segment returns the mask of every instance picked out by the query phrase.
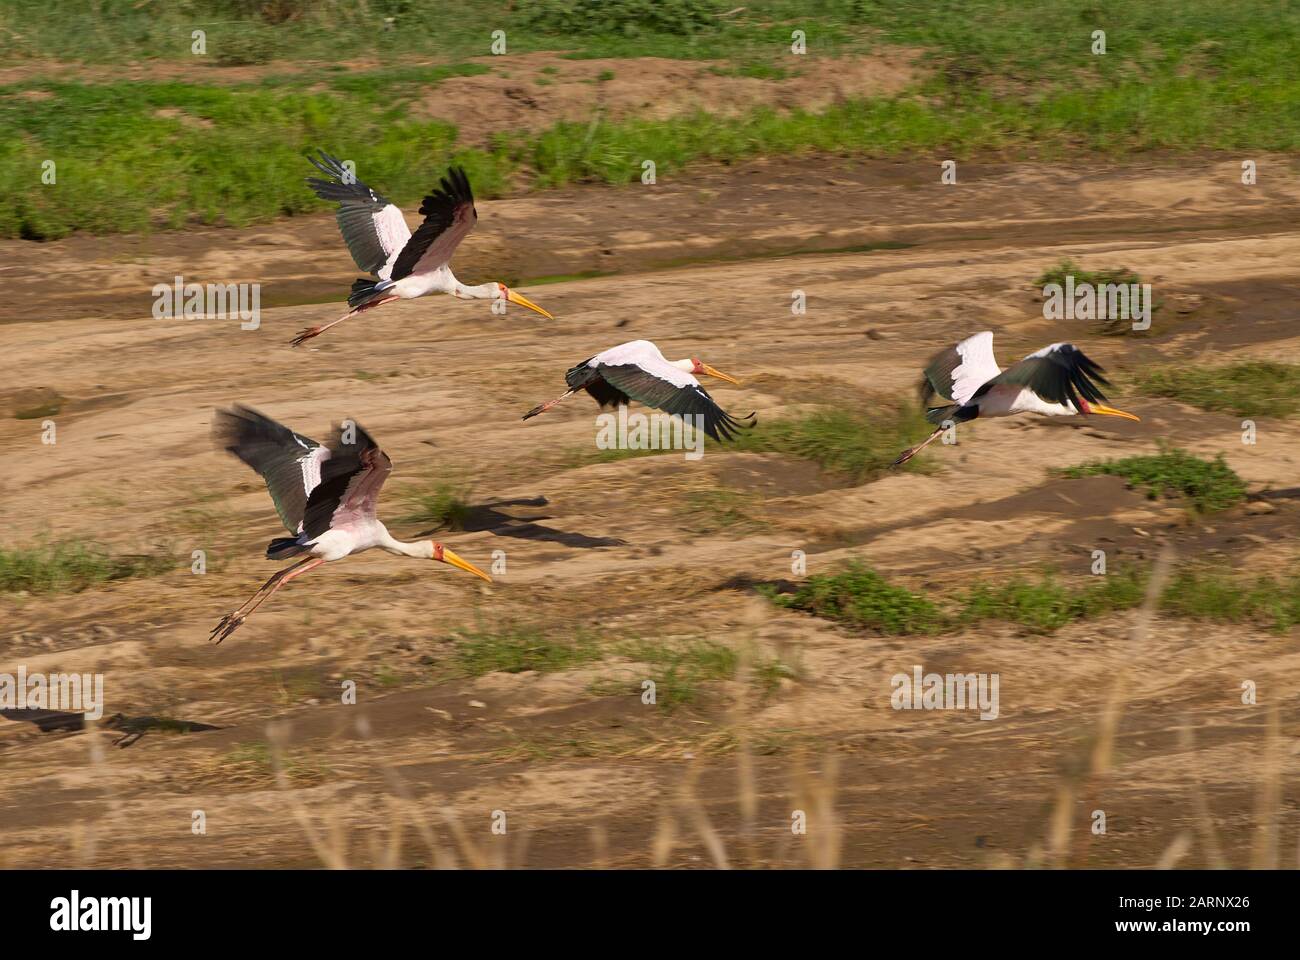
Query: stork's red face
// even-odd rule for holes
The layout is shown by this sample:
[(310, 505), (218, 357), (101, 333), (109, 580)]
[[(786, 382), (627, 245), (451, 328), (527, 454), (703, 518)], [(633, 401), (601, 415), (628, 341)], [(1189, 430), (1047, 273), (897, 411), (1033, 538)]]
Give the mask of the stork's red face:
[(440, 543), (434, 542), (432, 549), (432, 559), (448, 564), (467, 571), (491, 583), (491, 577), (480, 569), (457, 555)]
[(498, 283), (501, 297), (509, 302), (514, 303), (527, 308), (536, 312), (548, 319), (554, 320), (553, 315), (516, 291), (512, 290), (502, 283)]
[(697, 358), (691, 358), (692, 368), (692, 374), (697, 376), (702, 375), (712, 376), (740, 386), (740, 381), (708, 365)]
[(1099, 404), (1091, 404), (1082, 398), (1079, 398), (1080, 412), (1084, 414), (1095, 414), (1115, 416), (1135, 421), (1140, 422), (1140, 418), (1133, 414)]

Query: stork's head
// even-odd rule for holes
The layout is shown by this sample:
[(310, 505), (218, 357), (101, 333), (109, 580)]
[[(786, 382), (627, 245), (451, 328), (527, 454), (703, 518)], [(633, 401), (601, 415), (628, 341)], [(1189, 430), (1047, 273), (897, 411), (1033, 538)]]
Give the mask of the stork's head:
[(554, 320), (553, 315), (516, 291), (509, 288), (503, 283), (496, 282), (499, 297), (509, 302), (514, 303), (534, 311), (548, 319)]
[(491, 583), (493, 579), (482, 570), (460, 557), (452, 551), (436, 541), (428, 541), (431, 555), (431, 559), (445, 563), (469, 572)]
[(678, 361), (675, 365), (697, 376), (708, 375), (740, 386), (740, 381), (714, 368), (697, 358), (691, 358), (686, 360)]
[(1081, 397), (1079, 398), (1080, 412), (1084, 414), (1095, 414), (1115, 416), (1131, 420), (1140, 422), (1140, 418), (1136, 415), (1100, 404), (1094, 403), (1090, 403)]

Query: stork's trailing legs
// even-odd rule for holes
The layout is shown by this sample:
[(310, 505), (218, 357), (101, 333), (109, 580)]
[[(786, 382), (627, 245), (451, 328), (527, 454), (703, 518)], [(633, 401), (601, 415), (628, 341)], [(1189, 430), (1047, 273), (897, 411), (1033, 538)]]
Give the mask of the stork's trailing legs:
[(907, 462), (942, 434), (946, 428), (943, 425), (935, 429), (928, 438), (921, 443), (906, 450), (895, 460), (892, 466), (897, 467)]
[(555, 406), (575, 393), (577, 388), (569, 390), (561, 396), (537, 406), (524, 415), (522, 419), (526, 420), (543, 413)]
[(296, 347), (310, 339), (320, 335), (334, 326), (360, 313), (394, 300), (401, 299), (397, 296), (393, 295), (368, 302), (344, 315), (338, 319), (327, 324), (307, 328), (299, 332), (291, 341), (291, 345)]
[(223, 618), (211, 633), (210, 639), (219, 644), (236, 630), (257, 608), (274, 594), (278, 589), (297, 577), (322, 564), (325, 560), (315, 557), (308, 557), (277, 572), (239, 609)]

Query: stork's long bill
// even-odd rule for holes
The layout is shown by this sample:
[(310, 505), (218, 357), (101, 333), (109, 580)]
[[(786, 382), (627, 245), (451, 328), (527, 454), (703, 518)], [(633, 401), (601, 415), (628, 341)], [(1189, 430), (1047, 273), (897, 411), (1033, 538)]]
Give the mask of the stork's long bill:
[(742, 385), (739, 380), (716, 369), (707, 364), (700, 363), (701, 372), (736, 385)]
[(553, 320), (555, 317), (546, 310), (516, 291), (512, 289), (507, 288), (505, 292), (507, 301), (527, 308), (536, 312), (549, 320)]
[(488, 582), (492, 582), (492, 578), (478, 567), (462, 558), (449, 549), (439, 544), (435, 547), (434, 559), (444, 562), (478, 576)]
[(1083, 412), (1087, 414), (1099, 414), (1119, 417), (1139, 422), (1141, 418), (1136, 415), (1104, 405), (1083, 401)]

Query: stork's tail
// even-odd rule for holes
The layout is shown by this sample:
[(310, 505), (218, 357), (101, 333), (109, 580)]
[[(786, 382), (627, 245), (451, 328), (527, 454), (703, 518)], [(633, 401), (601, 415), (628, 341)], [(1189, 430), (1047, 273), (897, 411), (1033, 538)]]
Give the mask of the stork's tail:
[(267, 559), (278, 560), (294, 556), (304, 552), (306, 548), (300, 541), (299, 537), (280, 537), (272, 540), (268, 546), (266, 553)]
[(395, 286), (395, 282), (391, 280), (376, 280), (369, 278), (358, 278), (352, 285), (348, 300), (349, 307), (356, 311), (383, 295), (384, 292)]
[(933, 424), (940, 424), (947, 420), (952, 419), (956, 413), (961, 407), (958, 403), (953, 405), (943, 406), (927, 409), (925, 413), (925, 417), (927, 421)]

